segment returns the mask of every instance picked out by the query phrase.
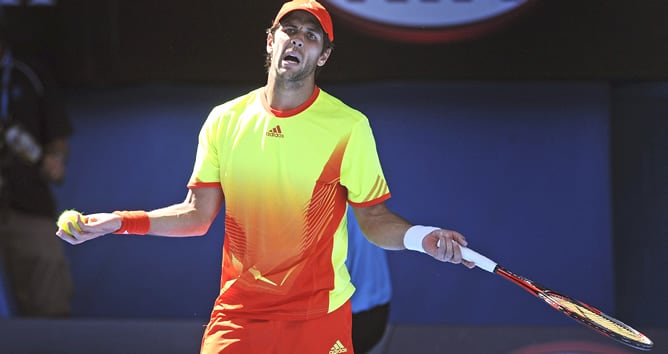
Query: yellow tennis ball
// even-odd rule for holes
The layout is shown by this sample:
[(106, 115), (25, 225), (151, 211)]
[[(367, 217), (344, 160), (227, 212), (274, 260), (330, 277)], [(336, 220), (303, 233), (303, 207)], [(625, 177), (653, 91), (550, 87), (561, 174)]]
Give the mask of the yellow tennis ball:
[(71, 235), (72, 233), (68, 225), (68, 222), (71, 222), (74, 226), (76, 230), (80, 232), (81, 230), (77, 223), (77, 217), (80, 216), (85, 224), (85, 219), (82, 214), (75, 210), (64, 210), (59, 217), (57, 222), (57, 226)]

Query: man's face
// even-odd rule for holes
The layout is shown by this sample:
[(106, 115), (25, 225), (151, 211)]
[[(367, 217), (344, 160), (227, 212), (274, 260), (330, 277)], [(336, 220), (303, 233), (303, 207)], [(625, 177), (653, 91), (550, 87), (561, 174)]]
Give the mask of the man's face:
[(304, 11), (293, 11), (281, 19), (280, 24), (275, 32), (267, 37), (267, 52), (272, 55), (270, 71), (274, 70), (278, 77), (293, 81), (303, 80), (311, 75), (315, 75), (315, 67), (324, 65), (331, 52), (331, 48), (323, 52), (324, 40), (325, 35), (317, 21), (312, 15)]

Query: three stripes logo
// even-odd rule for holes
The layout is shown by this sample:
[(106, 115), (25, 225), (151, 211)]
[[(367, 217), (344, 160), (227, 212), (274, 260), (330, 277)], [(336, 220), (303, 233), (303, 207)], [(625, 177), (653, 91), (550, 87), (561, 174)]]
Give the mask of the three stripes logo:
[(266, 132), (266, 136), (271, 137), (283, 138), (285, 137), (281, 130), (280, 125), (277, 125), (277, 126), (271, 129)]
[(337, 340), (335, 344), (332, 347), (329, 352), (329, 354), (337, 354), (344, 353), (348, 352), (347, 348), (342, 344), (340, 340)]

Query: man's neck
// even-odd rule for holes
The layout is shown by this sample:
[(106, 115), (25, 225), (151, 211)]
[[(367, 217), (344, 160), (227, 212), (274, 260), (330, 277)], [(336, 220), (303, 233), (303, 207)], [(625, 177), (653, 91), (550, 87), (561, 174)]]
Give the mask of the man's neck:
[(315, 84), (314, 80), (307, 80), (295, 82), (277, 79), (270, 74), (265, 90), (266, 99), (271, 108), (284, 111), (296, 108), (307, 102), (312, 95), (315, 88)]

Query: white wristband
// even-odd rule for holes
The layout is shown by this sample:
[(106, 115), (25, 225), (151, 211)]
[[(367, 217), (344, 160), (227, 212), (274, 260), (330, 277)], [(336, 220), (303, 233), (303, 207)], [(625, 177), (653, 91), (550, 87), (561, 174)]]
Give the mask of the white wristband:
[(441, 229), (436, 227), (418, 225), (414, 225), (407, 230), (404, 236), (403, 242), (406, 249), (417, 251), (421, 252), (426, 253), (422, 245), (422, 241), (427, 235), (433, 231)]

